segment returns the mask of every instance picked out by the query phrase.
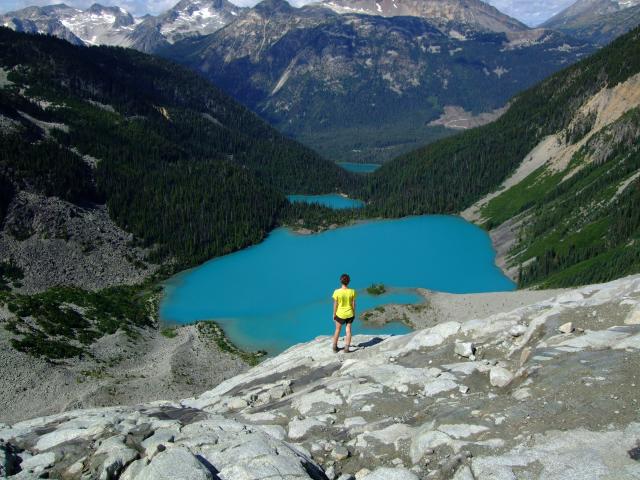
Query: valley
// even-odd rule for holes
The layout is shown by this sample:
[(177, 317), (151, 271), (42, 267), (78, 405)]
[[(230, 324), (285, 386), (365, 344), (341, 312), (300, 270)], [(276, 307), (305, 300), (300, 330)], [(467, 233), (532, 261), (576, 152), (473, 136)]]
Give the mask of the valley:
[[(276, 0), (241, 7), (223, 0), (183, 0), (166, 11), (138, 18), (119, 6), (34, 6), (0, 15), (0, 149), (0, 451), (0, 477), (84, 479), (355, 480), (635, 479), (640, 473), (640, 431), (637, 424), (640, 302), (640, 30), (635, 19), (636, 1), (581, 0), (534, 29), (479, 0), (329, 0), (298, 7)], [(332, 292), (342, 271), (350, 272), (358, 296), (353, 351), (330, 349)]]
[[(593, 51), (591, 45), (551, 30), (532, 30), (490, 9), (491, 22), (476, 11), (485, 3), (477, 1), (457, 10), (440, 9), (431, 1), (420, 16), (394, 16), (358, 15), (317, 5), (293, 8), (285, 0), (267, 0), (258, 4), (244, 16), (209, 36), (190, 38), (159, 50), (160, 54), (193, 68), (288, 135), (339, 161), (351, 161), (362, 158), (384, 161), (445, 135), (444, 128), (430, 124), (439, 118), (447, 107), (461, 108), (478, 117), (477, 123), (489, 122), (491, 116), (480, 115), (503, 107), (513, 95)], [(357, 144), (349, 142), (349, 131), (356, 132)]]
[[(86, 11), (68, 7), (32, 7), (0, 16), (0, 23), (19, 31), (49, 33), (82, 45), (101, 44), (123, 46), (173, 59), (194, 69), (287, 135), (335, 161), (380, 163), (454, 133), (458, 129), (488, 123), (513, 95), (596, 50), (590, 38), (577, 39), (556, 29), (531, 28), (479, 0), (447, 0), (412, 2), (337, 1), (317, 2), (296, 9), (283, 0), (266, 0), (250, 8), (238, 7), (227, 1), (184, 0), (162, 14), (135, 19), (125, 10), (97, 5)], [(473, 120), (454, 124), (442, 120), (450, 110), (467, 112)]]

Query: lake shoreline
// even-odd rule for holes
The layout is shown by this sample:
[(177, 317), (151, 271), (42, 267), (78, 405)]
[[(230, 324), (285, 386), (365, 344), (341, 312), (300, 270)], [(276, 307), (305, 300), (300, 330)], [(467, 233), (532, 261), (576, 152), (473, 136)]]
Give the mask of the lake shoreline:
[[(457, 216), (431, 215), (397, 219), (365, 220), (309, 238), (297, 229), (285, 228), (274, 230), (262, 243), (224, 257), (215, 259), (179, 276), (167, 290), (161, 308), (161, 319), (170, 323), (185, 324), (208, 319), (218, 321), (226, 336), (240, 348), (247, 351), (262, 350), (274, 354), (302, 341), (327, 333), (324, 323), (325, 313), (330, 310), (330, 294), (337, 282), (336, 269), (346, 269), (354, 280), (354, 288), (361, 290), (357, 309), (365, 312), (359, 332), (399, 334), (428, 324), (421, 311), (425, 309), (418, 286), (453, 292), (508, 291), (516, 286), (494, 265), (495, 252), (485, 231)], [(365, 294), (366, 286), (372, 283), (385, 283), (392, 287), (382, 296)], [(348, 245), (350, 254), (343, 259), (331, 260)], [(366, 309), (389, 313), (382, 321)], [(290, 291), (283, 299), (281, 288), (286, 285)], [(415, 304), (408, 307), (388, 307), (394, 304)], [(242, 285), (241, 291), (231, 285)], [(294, 286), (290, 284), (291, 279), (297, 279)], [(395, 244), (403, 246), (389, 250)]]

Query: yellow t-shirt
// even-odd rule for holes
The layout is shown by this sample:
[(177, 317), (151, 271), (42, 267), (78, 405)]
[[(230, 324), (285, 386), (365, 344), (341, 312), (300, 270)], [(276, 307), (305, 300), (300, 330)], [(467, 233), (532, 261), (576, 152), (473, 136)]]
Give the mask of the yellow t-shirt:
[(332, 297), (337, 303), (336, 317), (337, 316), (342, 319), (348, 319), (354, 317), (354, 311), (352, 307), (352, 301), (356, 298), (356, 294), (355, 290), (348, 288), (347, 289), (339, 288), (334, 291)]

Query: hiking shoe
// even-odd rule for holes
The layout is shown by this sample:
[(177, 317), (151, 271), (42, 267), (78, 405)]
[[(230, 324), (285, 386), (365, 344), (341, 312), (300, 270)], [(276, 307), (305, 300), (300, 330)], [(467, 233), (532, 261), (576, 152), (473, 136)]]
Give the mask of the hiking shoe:
[(349, 346), (345, 346), (343, 350), (343, 353), (351, 353), (354, 351), (352, 350), (351, 350)]
[(333, 345), (333, 352), (335, 353), (339, 352), (339, 348), (335, 345)]

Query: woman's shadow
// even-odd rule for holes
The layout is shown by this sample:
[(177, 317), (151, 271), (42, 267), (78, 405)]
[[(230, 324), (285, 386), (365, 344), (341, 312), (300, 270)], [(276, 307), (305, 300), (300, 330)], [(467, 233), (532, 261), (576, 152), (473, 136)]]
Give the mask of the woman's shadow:
[(385, 339), (383, 339), (379, 337), (375, 337), (370, 339), (365, 342), (362, 342), (354, 346), (357, 347), (355, 348), (362, 349), (374, 346), (382, 342)]

